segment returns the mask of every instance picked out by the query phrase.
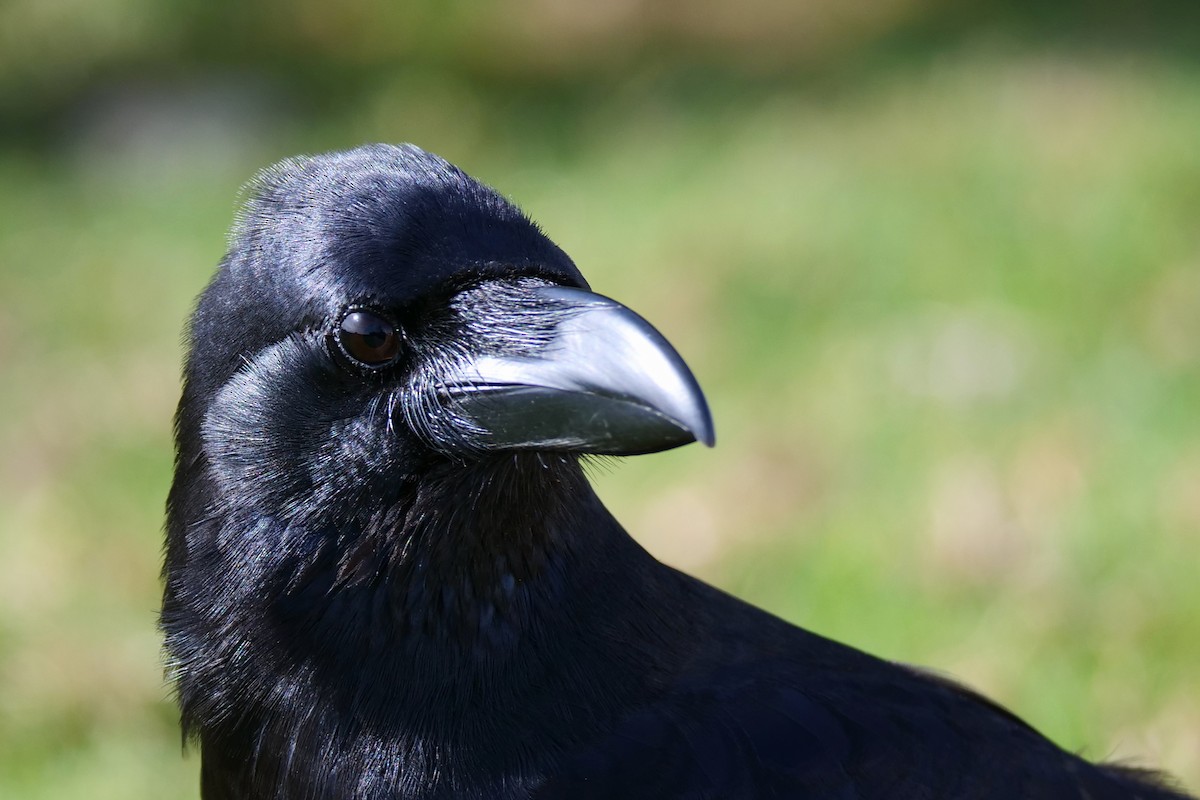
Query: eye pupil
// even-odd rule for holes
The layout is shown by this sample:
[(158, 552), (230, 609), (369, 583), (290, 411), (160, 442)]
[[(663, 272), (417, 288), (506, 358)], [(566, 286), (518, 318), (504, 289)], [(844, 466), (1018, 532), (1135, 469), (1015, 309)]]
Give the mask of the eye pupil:
[(401, 346), (401, 338), (393, 325), (385, 319), (376, 314), (365, 311), (355, 311), (346, 315), (342, 320), (338, 334), (342, 348), (351, 359), (368, 366), (381, 366), (394, 360), (399, 354)]

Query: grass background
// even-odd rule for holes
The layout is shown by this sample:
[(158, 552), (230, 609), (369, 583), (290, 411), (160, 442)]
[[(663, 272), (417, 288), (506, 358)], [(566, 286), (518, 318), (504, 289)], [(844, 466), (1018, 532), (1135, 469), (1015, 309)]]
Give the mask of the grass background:
[[(309, 2), (251, 58), (249, 33), (217, 47), (193, 4), (170, 53), (146, 43), (164, 22), (144, 4), (111, 1), (112, 26), (89, 28), (83, 8), (15, 3), (0, 14), (11, 54), (0, 61), (0, 106), (9, 125), (0, 137), (0, 798), (195, 797), (197, 758), (181, 756), (175, 712), (162, 679), (155, 626), (162, 506), (171, 470), (170, 417), (177, 397), (181, 323), (221, 254), (239, 187), (255, 169), (283, 156), (379, 141), (412, 141), (445, 156), (517, 200), (576, 260), (597, 290), (623, 300), (655, 323), (690, 361), (713, 406), (720, 444), (627, 460), (596, 475), (602, 497), (651, 552), (794, 621), (882, 656), (933, 666), (987, 692), (1072, 750), (1163, 766), (1200, 792), (1200, 68), (1170, 17), (1139, 25), (1106, 18), (1088, 36), (999, 2), (963, 21), (936, 3), (882, 3), (874, 16), (835, 15), (824, 5), (751, 4), (753, 23), (626, 3), (623, 18), (599, 22), (551, 3), (520, 2), (509, 27), (460, 2), (444, 18), (421, 3), (431, 43), (392, 17), (372, 26), (368, 1), (328, 20)], [(240, 22), (249, 30), (275, 7), (265, 2)], [(557, 35), (525, 46), (549, 25)]]

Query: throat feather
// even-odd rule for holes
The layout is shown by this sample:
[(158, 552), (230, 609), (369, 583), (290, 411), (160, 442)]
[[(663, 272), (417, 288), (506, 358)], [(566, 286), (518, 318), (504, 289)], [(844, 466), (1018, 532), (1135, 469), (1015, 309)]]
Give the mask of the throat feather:
[(576, 546), (572, 538), (574, 500), (590, 490), (574, 457), (520, 454), (464, 467), (456, 464), (426, 477), (409, 498), (371, 516), (361, 530), (339, 548), (337, 589), (368, 585), (389, 593), (396, 620), (406, 633), (488, 650), (513, 644), (520, 635), (532, 610), (557, 600)]

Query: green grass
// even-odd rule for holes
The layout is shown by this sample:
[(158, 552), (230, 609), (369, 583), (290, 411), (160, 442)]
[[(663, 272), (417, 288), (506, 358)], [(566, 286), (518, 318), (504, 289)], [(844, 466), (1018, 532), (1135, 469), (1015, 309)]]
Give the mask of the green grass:
[(170, 471), (170, 417), (177, 394), (180, 324), (221, 253), (237, 189), (255, 167), (292, 152), (406, 138), (440, 152), (514, 197), (572, 254), (596, 288), (641, 310), (680, 348), (708, 390), (720, 444), (629, 460), (596, 476), (603, 497), (650, 550), (792, 620), (886, 657), (932, 665), (992, 694), (1070, 749), (1160, 764), (1200, 791), (1200, 291), (1200, 68), (1156, 57), (1108, 60), (1087, 52), (1036, 52), (977, 46), (838, 86), (709, 101), (632, 85), (582, 116), (560, 121), (555, 147), (526, 120), (475, 109), (473, 134), (438, 107), (437, 92), (410, 97), (411, 127), (384, 101), (358, 118), (280, 133), (270, 151), (242, 154), (219, 166), (140, 169), (132, 180), (104, 163), (0, 153), (0, 797), (194, 797), (197, 760), (181, 758), (169, 690), (162, 684), (156, 629), (161, 511)]

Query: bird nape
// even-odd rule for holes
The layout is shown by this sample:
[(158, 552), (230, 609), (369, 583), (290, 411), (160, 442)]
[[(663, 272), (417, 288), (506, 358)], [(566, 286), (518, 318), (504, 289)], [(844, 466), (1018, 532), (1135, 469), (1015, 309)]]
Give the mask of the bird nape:
[(1048, 741), (1012, 714), (960, 686), (808, 633), (657, 562), (634, 542), (594, 495), (579, 462), (588, 454), (633, 455), (714, 438), (705, 398), (683, 360), (648, 323), (620, 304), (592, 292), (572, 261), (511, 203), (445, 161), (412, 146), (375, 146), (281, 163), (258, 176), (232, 233), (230, 248), (194, 313), (176, 426), (177, 460), (169, 501), (161, 623), (185, 732), (201, 746), (201, 791), (206, 800), (288, 798), (930, 798), (1183, 798), (1162, 780), (1134, 769), (1091, 764)]

